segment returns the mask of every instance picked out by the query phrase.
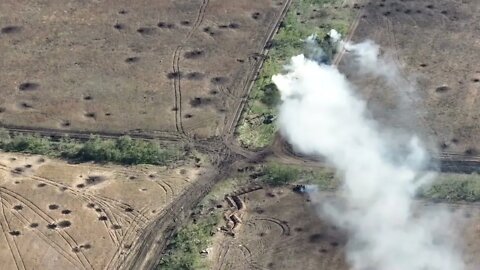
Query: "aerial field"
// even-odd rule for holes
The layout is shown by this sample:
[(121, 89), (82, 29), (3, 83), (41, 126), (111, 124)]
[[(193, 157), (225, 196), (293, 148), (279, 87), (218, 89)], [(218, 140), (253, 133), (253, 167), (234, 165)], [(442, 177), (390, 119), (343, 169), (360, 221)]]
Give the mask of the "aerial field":
[(139, 238), (149, 225), (164, 214), (162, 210), (178, 199), (188, 187), (195, 183), (196, 179), (205, 172), (205, 168), (198, 168), (192, 164), (181, 164), (173, 167), (143, 166), (123, 167), (114, 165), (70, 164), (63, 161), (46, 159), (40, 156), (33, 156), (13, 154), (0, 154), (0, 191), (1, 211), (0, 222), (2, 230), (0, 237), (2, 269), (119, 269), (124, 263), (125, 258), (140, 245), (145, 244)]
[[(434, 147), (446, 152), (474, 156), (478, 155), (480, 130), (478, 123), (480, 114), (478, 94), (480, 90), (480, 69), (478, 65), (480, 58), (480, 30), (477, 23), (480, 19), (480, 1), (470, 1), (439, 0), (433, 1), (408, 1), (377, 0), (360, 2), (359, 8), (361, 15), (353, 36), (355, 42), (370, 39), (381, 45), (382, 50), (403, 75), (404, 81), (396, 85), (387, 85), (381, 81), (358, 76), (351, 78), (355, 82), (364, 86), (358, 90), (367, 101), (376, 118), (385, 118), (383, 122), (394, 126), (414, 128), (417, 133), (424, 134), (434, 143)], [(349, 60), (348, 53), (344, 60)]]
[(0, 2), (0, 50), (2, 54), (0, 81), (0, 124), (7, 127), (25, 127), (31, 129), (46, 129), (114, 133), (143, 133), (147, 134), (170, 133), (177, 135), (208, 137), (221, 134), (228, 120), (238, 113), (237, 108), (260, 62), (265, 43), (276, 26), (289, 1), (268, 0), (252, 1), (219, 0), (177, 1), (52, 1), (42, 2), (25, 0), (19, 1), (8, 0)]
[[(235, 231), (235, 237), (221, 235), (214, 238), (208, 258), (212, 263), (212, 269), (294, 269), (299, 267), (303, 269), (323, 269), (330, 270), (351, 269), (348, 263), (345, 252), (348, 247), (346, 232), (322, 218), (320, 214), (323, 201), (339, 198), (333, 193), (321, 193), (317, 196), (311, 196), (293, 191), (289, 188), (269, 188), (251, 192), (240, 197), (244, 204), (244, 209), (242, 215), (242, 224)], [(461, 239), (458, 244), (458, 248), (462, 250), (467, 269), (475, 270), (480, 262), (478, 256), (480, 233), (480, 212), (477, 204), (445, 204), (455, 218), (454, 222), (460, 234)], [(418, 200), (419, 209), (428, 211), (431, 206), (434, 210), (435, 204)], [(453, 225), (445, 224), (446, 228)]]

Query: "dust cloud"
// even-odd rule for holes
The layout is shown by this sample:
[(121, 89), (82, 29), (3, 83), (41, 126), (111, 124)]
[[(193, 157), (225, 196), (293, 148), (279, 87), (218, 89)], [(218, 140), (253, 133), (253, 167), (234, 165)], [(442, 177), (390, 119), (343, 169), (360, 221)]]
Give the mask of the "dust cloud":
[[(418, 188), (432, 181), (434, 175), (425, 172), (430, 163), (429, 155), (418, 137), (407, 133), (397, 136), (381, 126), (371, 117), (363, 100), (357, 96), (355, 88), (337, 68), (303, 55), (293, 57), (283, 73), (274, 76), (273, 80), (280, 92), (282, 100), (278, 122), (281, 134), (291, 143), (295, 150), (304, 154), (323, 157), (336, 168), (344, 183), (339, 193), (340, 203), (324, 203), (321, 213), (348, 233), (347, 259), (353, 270), (461, 270), (465, 268), (459, 252), (454, 246), (455, 234), (451, 227), (450, 214), (444, 209), (424, 211), (418, 209), (414, 199)], [(379, 47), (371, 41), (358, 44), (341, 44), (354, 58), (358, 65), (375, 76), (381, 76), (388, 80), (398, 80), (398, 72), (379, 57)], [(334, 33), (333, 39), (339, 39)], [(313, 53), (318, 57), (318, 50)]]

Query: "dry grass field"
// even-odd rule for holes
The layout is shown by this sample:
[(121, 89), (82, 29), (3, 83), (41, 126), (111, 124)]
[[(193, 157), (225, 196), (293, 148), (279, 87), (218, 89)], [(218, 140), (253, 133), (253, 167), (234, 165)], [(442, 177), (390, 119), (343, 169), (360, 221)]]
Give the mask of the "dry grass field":
[[(357, 78), (364, 86), (360, 91), (378, 117), (386, 116), (388, 123), (394, 123), (413, 128), (421, 133), (427, 133), (441, 151), (476, 156), (479, 152), (480, 125), (478, 123), (480, 115), (478, 94), (480, 90), (480, 53), (480, 29), (477, 24), (480, 19), (480, 2), (473, 0), (442, 0), (420, 1), (375, 0), (362, 2), (360, 9), (362, 15), (353, 36), (354, 41), (370, 39), (380, 44), (385, 54), (389, 55), (402, 74), (405, 80), (400, 90), (404, 94), (398, 95), (382, 82), (368, 78)], [(404, 91), (408, 86), (418, 89), (414, 94)]]
[(288, 1), (273, 0), (245, 1), (228, 0), (164, 1), (143, 0), (135, 1), (59, 1), (8, 0), (0, 2), (0, 51), (2, 55), (0, 81), (0, 124), (8, 126), (93, 132), (141, 132), (149, 134), (166, 132), (191, 136), (208, 137), (222, 133), (228, 117), (238, 114), (236, 108), (246, 90), (270, 32), (274, 29)]
[(197, 167), (192, 164), (179, 165), (171, 168), (141, 165), (143, 166), (124, 167), (111, 165), (71, 164), (62, 161), (46, 159), (42, 157), (1, 153), (0, 158), (0, 192), (1, 210), (0, 221), (2, 232), (0, 239), (2, 269), (119, 269), (131, 250), (142, 244), (137, 241), (141, 233), (175, 200), (180, 196), (185, 196), (184, 190), (195, 182), (199, 175), (203, 174), (206, 169)]

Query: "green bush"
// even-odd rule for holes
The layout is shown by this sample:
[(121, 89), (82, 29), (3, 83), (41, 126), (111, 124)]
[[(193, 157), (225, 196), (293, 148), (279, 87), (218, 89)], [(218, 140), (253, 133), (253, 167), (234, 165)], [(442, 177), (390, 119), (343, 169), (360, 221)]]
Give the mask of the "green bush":
[(127, 136), (120, 137), (116, 139), (103, 139), (95, 135), (85, 142), (64, 138), (59, 141), (53, 141), (37, 135), (31, 135), (15, 134), (11, 136), (4, 130), (0, 130), (0, 148), (7, 152), (19, 152), (33, 154), (39, 154), (54, 157), (59, 157), (81, 161), (112, 162), (122, 164), (142, 164), (165, 165), (180, 158), (180, 153), (174, 149), (162, 147), (158, 142), (153, 141), (135, 140)]
[(264, 175), (263, 177), (265, 182), (271, 185), (283, 185), (297, 180), (300, 175), (300, 171), (298, 169), (287, 166), (284, 166), (275, 164), (271, 164), (267, 166), (266, 166), (264, 170)]
[(21, 152), (33, 154), (39, 154), (46, 155), (50, 154), (52, 150), (52, 146), (50, 142), (46, 139), (39, 136), (33, 135), (19, 135), (12, 138), (8, 137), (4, 137), (1, 144), (2, 149), (8, 152)]
[(419, 196), (425, 199), (430, 199), (440, 201), (446, 201), (455, 202), (460, 201), (473, 202), (480, 201), (480, 177), (476, 174), (467, 175), (453, 174), (446, 174), (440, 176), (438, 180), (429, 187), (424, 188), (419, 191)]
[(218, 224), (220, 219), (218, 214), (213, 213), (202, 218), (195, 223), (191, 223), (182, 229), (174, 236), (172, 241), (169, 245), (169, 249), (156, 269), (161, 270), (187, 270), (208, 269), (205, 261), (202, 261), (201, 251), (207, 248), (211, 241), (215, 228)]

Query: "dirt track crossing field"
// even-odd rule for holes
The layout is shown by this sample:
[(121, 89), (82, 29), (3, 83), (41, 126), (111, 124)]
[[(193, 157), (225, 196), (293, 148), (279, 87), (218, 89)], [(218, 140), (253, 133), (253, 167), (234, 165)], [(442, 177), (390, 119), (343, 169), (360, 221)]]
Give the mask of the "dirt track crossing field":
[(140, 132), (152, 134), (159, 132), (171, 133), (182, 136), (208, 137), (222, 134), (227, 122), (231, 123), (230, 117), (237, 117), (237, 109), (255, 73), (255, 68), (262, 60), (263, 46), (276, 26), (289, 1), (267, 0), (254, 1), (214, 0), (180, 1), (76, 1), (72, 2), (56, 1), (41, 2), (25, 0), (19, 1), (8, 0), (0, 2), (0, 50), (2, 54), (0, 85), (0, 120), (2, 125), (46, 129), (95, 132)]
[(0, 192), (1, 210), (0, 222), (2, 230), (0, 241), (3, 248), (0, 254), (3, 269), (118, 269), (124, 262), (141, 233), (161, 214), (163, 209), (177, 199), (189, 185), (195, 183), (197, 177), (204, 173), (204, 169), (200, 169), (190, 165), (184, 165), (173, 168), (146, 166), (140, 166), (125, 168), (117, 166), (102, 166), (87, 164), (73, 165), (36, 156), (0, 154)]

